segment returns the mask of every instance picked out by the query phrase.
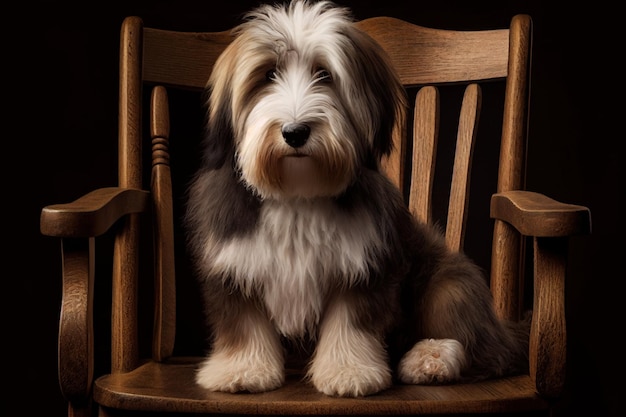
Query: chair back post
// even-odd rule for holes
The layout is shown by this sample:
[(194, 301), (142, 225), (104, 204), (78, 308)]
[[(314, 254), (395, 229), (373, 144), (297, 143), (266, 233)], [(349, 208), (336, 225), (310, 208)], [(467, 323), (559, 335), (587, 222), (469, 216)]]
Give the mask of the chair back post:
[[(112, 373), (126, 372), (135, 368), (138, 362), (138, 325), (137, 321), (139, 250), (139, 216), (135, 214), (126, 217), (116, 236), (114, 244), (113, 274), (112, 285), (111, 362)], [(141, 129), (142, 55), (143, 22), (137, 17), (129, 17), (123, 21), (120, 38), (119, 97), (118, 179), (120, 187), (142, 189)]]
[[(530, 76), (532, 23), (529, 15), (517, 15), (512, 18), (509, 34), (509, 60), (505, 96), (497, 191), (517, 190), (525, 187), (525, 172)], [(494, 226), (492, 250), (491, 279), (491, 287), (497, 314), (502, 318), (515, 320), (519, 319), (522, 307), (521, 302), (521, 278), (523, 274), (523, 252), (522, 237), (509, 225), (502, 221), (496, 220)]]

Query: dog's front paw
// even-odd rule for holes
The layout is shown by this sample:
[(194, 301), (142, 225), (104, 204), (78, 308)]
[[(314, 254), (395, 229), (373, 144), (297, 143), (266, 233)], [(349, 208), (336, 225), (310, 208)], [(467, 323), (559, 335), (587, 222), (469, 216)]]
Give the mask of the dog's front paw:
[(374, 394), (388, 388), (392, 382), (392, 373), (389, 367), (384, 349), (377, 339), (360, 332), (353, 332), (347, 340), (351, 342), (344, 345), (326, 345), (326, 340), (319, 344), (312, 362), (308, 371), (308, 377), (317, 390), (329, 396), (357, 397)]
[(282, 386), (284, 379), (284, 373), (282, 364), (262, 361), (257, 358), (240, 355), (228, 355), (221, 353), (213, 353), (201, 365), (196, 375), (196, 382), (201, 386), (209, 390), (235, 393), (240, 391), (257, 392), (269, 391)]
[(410, 384), (424, 384), (445, 383), (454, 381), (459, 379), (461, 371), (465, 364), (465, 353), (461, 344), (457, 341), (453, 339), (427, 339), (419, 342), (408, 352), (404, 356), (400, 362), (398, 369), (399, 377), (402, 382)]
[(355, 302), (351, 295), (341, 294), (329, 303), (324, 320), (321, 325), (319, 339), (307, 376), (318, 391), (330, 396), (358, 397), (374, 394), (388, 388), (392, 382), (392, 373), (388, 363), (387, 353), (382, 342), (382, 338), (353, 325), (353, 307)]
[(329, 363), (319, 366), (313, 366), (309, 374), (311, 381), (318, 391), (330, 396), (359, 397), (374, 394), (388, 388), (391, 384), (391, 372), (386, 365), (381, 365), (373, 366), (370, 364), (358, 366), (359, 365), (347, 365), (339, 366), (336, 364)]

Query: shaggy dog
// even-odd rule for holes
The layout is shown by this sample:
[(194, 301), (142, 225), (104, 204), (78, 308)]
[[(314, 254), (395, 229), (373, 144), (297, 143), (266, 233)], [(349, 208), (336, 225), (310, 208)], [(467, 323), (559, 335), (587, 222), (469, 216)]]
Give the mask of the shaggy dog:
[(250, 12), (234, 33), (235, 37), (216, 63), (208, 83), (208, 119), (202, 167), (190, 183), (186, 219), (189, 242), (202, 285), (211, 336), (211, 350), (197, 372), (196, 382), (207, 390), (260, 392), (279, 388), (284, 381), (287, 340), (296, 345), (313, 343), (305, 377), (321, 392), (334, 396), (364, 396), (387, 389), (395, 380), (413, 384), (445, 383), (486, 378), (520, 371), (527, 366), (528, 335), (496, 318), (485, 276), (465, 255), (447, 250), (439, 231), (412, 218), (399, 190), (381, 173), (380, 160), (391, 151), (393, 130), (404, 121), (405, 92), (382, 50), (372, 39), (354, 27), (349, 10), (325, 1), (318, 2), (295, 0), (287, 5), (263, 5)]

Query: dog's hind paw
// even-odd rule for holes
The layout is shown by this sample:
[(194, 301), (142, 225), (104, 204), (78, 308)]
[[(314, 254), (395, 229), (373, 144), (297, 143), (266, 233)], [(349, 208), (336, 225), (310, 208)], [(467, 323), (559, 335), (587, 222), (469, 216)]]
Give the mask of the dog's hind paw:
[(408, 384), (425, 384), (448, 383), (459, 379), (462, 368), (465, 366), (465, 353), (461, 344), (457, 341), (453, 339), (425, 339), (415, 344), (411, 350), (406, 353), (400, 362), (398, 369), (398, 375), (401, 381)]
[(196, 382), (204, 388), (213, 391), (231, 392), (232, 393), (243, 391), (254, 392), (263, 392), (273, 390), (280, 387), (284, 382), (284, 372), (282, 366), (265, 362), (261, 362), (252, 359), (246, 360), (239, 357), (229, 357), (220, 354), (210, 356), (201, 365), (196, 375)]

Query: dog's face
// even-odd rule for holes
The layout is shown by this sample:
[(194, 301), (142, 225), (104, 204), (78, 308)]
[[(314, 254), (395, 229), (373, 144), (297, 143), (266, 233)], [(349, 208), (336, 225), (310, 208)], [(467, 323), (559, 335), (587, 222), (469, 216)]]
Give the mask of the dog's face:
[(245, 185), (262, 199), (309, 198), (339, 195), (354, 181), (361, 167), (377, 169), (381, 157), (389, 153), (392, 145), (392, 132), (403, 119), (404, 91), (377, 43), (354, 27), (347, 10), (325, 1), (315, 3), (297, 0), (286, 6), (262, 6), (248, 15), (246, 21), (235, 30), (236, 37), (218, 60), (209, 81), (209, 115), (206, 162), (212, 169), (231, 163)]

